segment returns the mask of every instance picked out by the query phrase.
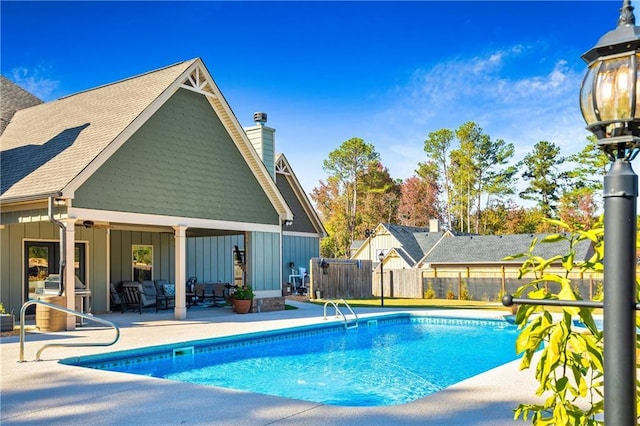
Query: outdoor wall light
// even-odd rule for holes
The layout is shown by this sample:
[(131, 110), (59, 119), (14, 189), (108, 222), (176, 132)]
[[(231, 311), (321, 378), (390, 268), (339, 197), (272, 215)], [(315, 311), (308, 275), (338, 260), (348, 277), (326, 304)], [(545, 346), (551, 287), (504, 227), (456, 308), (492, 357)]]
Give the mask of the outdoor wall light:
[(638, 153), (640, 138), (640, 98), (638, 82), (638, 67), (640, 51), (640, 28), (636, 26), (632, 7), (629, 0), (624, 0), (617, 27), (603, 36), (596, 45), (582, 56), (589, 66), (580, 91), (580, 107), (588, 129), (597, 136), (599, 148), (606, 152), (612, 162), (610, 169), (604, 179), (604, 245), (605, 249), (604, 282), (604, 387), (605, 425), (636, 425), (636, 250), (638, 179), (631, 166), (631, 162)]

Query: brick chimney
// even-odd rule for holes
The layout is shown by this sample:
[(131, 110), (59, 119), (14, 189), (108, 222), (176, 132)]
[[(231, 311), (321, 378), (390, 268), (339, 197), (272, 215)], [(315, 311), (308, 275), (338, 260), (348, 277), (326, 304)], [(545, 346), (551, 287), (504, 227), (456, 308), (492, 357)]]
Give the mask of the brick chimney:
[(254, 148), (262, 160), (264, 164), (274, 180), (275, 180), (275, 129), (265, 126), (267, 119), (267, 114), (263, 112), (255, 112), (253, 118), (255, 125), (244, 129)]

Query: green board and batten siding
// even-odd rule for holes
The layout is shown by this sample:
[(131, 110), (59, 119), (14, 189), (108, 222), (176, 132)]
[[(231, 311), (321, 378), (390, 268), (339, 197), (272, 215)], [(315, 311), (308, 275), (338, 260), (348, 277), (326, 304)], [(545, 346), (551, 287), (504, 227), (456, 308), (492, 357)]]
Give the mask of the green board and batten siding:
[(241, 251), (244, 249), (244, 237), (241, 235), (227, 235), (229, 236), (209, 237), (198, 237), (188, 238), (187, 243), (187, 275), (190, 277), (197, 277), (200, 282), (217, 282), (234, 283), (234, 255), (233, 248), (237, 245)]
[(249, 262), (248, 269), (247, 283), (251, 285), (255, 291), (272, 290), (277, 290), (281, 289), (279, 263), (273, 259), (279, 259), (280, 235), (275, 233), (257, 232), (252, 232), (247, 234), (247, 253)]
[[(285, 233), (283, 236), (283, 257), (282, 262), (283, 280), (287, 280), (292, 271), (288, 268), (291, 261), (295, 264), (295, 272), (297, 273), (299, 267), (304, 267), (309, 273), (310, 269), (309, 263), (310, 259), (319, 257), (320, 247), (320, 240), (318, 233), (297, 197), (285, 175), (277, 174), (277, 187), (287, 201), (295, 219), (292, 225), (284, 228)], [(286, 235), (287, 232), (295, 233), (295, 235)], [(300, 235), (305, 233), (310, 235)]]
[[(24, 285), (24, 241), (59, 241), (59, 230), (53, 223), (41, 221), (26, 222), (8, 225), (0, 230), (0, 250), (2, 254), (0, 258), (0, 299), (8, 310), (18, 316), (22, 303), (22, 293)], [(75, 239), (77, 243), (84, 243), (86, 248), (86, 284), (92, 289), (92, 312), (104, 312), (107, 308), (107, 232), (103, 229), (88, 229), (81, 226), (75, 226)]]
[(75, 192), (74, 206), (95, 209), (254, 223), (277, 225), (279, 221), (278, 214), (205, 97), (181, 88)]

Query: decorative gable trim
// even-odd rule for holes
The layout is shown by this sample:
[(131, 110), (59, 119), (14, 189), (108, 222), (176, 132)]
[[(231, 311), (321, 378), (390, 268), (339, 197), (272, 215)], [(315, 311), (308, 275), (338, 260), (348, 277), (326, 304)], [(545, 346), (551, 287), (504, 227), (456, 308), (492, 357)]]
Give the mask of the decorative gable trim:
[(88, 166), (66, 185), (62, 192), (62, 198), (74, 198), (75, 191), (113, 155), (151, 117), (159, 110), (162, 105), (181, 88), (193, 91), (205, 96), (227, 131), (280, 217), (280, 221), (293, 220), (293, 215), (286, 202), (278, 190), (274, 181), (259, 157), (213, 79), (199, 57), (184, 63), (185, 68), (170, 85), (137, 116), (106, 148), (102, 150)]
[(275, 168), (276, 174), (280, 174), (284, 176), (293, 190), (304, 210), (306, 215), (309, 217), (320, 238), (326, 237), (327, 233), (316, 211), (312, 205), (302, 187), (284, 154), (278, 154), (276, 157), (276, 161)]
[(196, 67), (187, 78), (181, 85), (180, 87), (185, 89), (190, 90), (205, 96), (210, 97), (216, 97), (215, 91), (213, 89), (210, 82), (206, 77), (205, 73), (201, 73), (201, 67)]

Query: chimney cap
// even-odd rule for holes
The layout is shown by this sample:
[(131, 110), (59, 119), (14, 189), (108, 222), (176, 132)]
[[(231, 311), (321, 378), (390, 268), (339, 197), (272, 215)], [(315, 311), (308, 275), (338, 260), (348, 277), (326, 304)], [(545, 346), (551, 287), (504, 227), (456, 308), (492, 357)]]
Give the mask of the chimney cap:
[(255, 112), (253, 115), (253, 119), (255, 123), (259, 124), (263, 124), (267, 122), (267, 113), (261, 112)]

